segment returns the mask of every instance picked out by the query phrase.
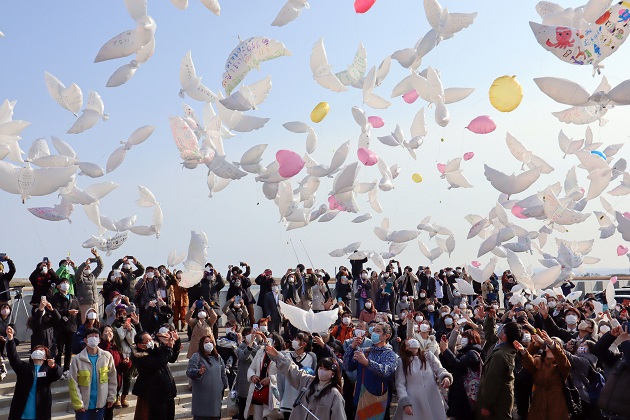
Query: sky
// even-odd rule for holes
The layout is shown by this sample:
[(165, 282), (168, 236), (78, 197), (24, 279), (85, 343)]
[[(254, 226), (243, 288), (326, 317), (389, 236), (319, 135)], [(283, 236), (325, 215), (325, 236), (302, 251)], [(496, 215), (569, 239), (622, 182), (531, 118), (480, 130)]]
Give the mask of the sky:
[[(100, 46), (112, 37), (135, 26), (122, 1), (67, 1), (61, 2), (4, 2), (0, 7), (0, 55), (0, 99), (17, 100), (13, 118), (32, 123), (22, 133), (21, 148), (26, 151), (35, 139), (56, 136), (71, 144), (82, 160), (105, 165), (108, 157), (138, 126), (153, 125), (157, 128), (147, 141), (131, 149), (121, 167), (99, 179), (78, 177), (78, 187), (85, 188), (96, 182), (113, 181), (121, 186), (100, 201), (101, 214), (117, 219), (138, 214), (138, 224), (150, 224), (152, 211), (135, 205), (139, 184), (153, 191), (165, 213), (160, 238), (129, 235), (127, 242), (104, 261), (107, 267), (124, 255), (133, 255), (146, 266), (164, 263), (170, 250), (187, 251), (191, 231), (204, 231), (209, 238), (208, 259), (221, 269), (245, 260), (256, 274), (268, 267), (279, 273), (301, 262), (331, 271), (348, 260), (329, 257), (328, 252), (360, 240), (362, 249), (385, 253), (389, 245), (376, 237), (372, 229), (388, 217), (392, 229), (414, 229), (425, 216), (455, 232), (456, 250), (437, 259), (432, 266), (462, 265), (478, 259), (484, 265), (491, 256), (476, 257), (481, 238), (466, 239), (470, 225), (463, 218), (468, 214), (487, 215), (499, 196), (482, 174), (484, 163), (507, 173), (519, 173), (522, 165), (511, 156), (504, 141), (508, 131), (556, 169), (517, 197), (523, 198), (554, 183), (564, 181), (567, 170), (580, 162), (572, 155), (563, 160), (557, 138), (561, 129), (570, 137), (583, 139), (586, 126), (561, 124), (551, 113), (567, 108), (541, 93), (532, 78), (547, 76), (568, 78), (593, 91), (602, 76), (593, 77), (591, 66), (574, 66), (561, 61), (538, 45), (527, 22), (541, 22), (532, 2), (442, 0), (441, 4), (453, 12), (479, 12), (473, 25), (441, 43), (423, 59), (421, 69), (430, 66), (439, 70), (445, 87), (470, 87), (476, 90), (465, 100), (448, 106), (452, 121), (444, 129), (433, 121), (434, 109), (421, 99), (408, 105), (398, 96), (387, 111), (365, 108), (358, 88), (335, 94), (314, 82), (308, 63), (313, 45), (322, 37), (332, 69), (342, 71), (350, 64), (360, 42), (367, 50), (369, 69), (397, 50), (413, 46), (429, 28), (420, 0), (379, 0), (367, 14), (357, 15), (350, 0), (311, 0), (311, 7), (284, 28), (270, 26), (285, 1), (222, 0), (221, 17), (215, 16), (197, 0), (190, 0), (188, 9), (182, 12), (167, 0), (149, 1), (147, 9), (157, 24), (155, 53), (127, 84), (112, 89), (104, 86), (111, 73), (132, 58), (93, 63)], [(168, 125), (168, 117), (181, 115), (184, 102), (201, 114), (204, 104), (191, 98), (179, 99), (179, 69), (182, 58), (191, 50), (197, 73), (212, 91), (220, 91), (225, 62), (240, 37), (265, 36), (282, 41), (293, 54), (262, 63), (245, 77), (246, 85), (270, 75), (273, 85), (269, 98), (250, 114), (271, 119), (264, 128), (224, 141), (228, 161), (237, 161), (252, 145), (268, 144), (262, 164), (270, 164), (282, 148), (305, 154), (304, 135), (290, 133), (281, 126), (288, 121), (304, 121), (313, 125), (320, 140), (312, 158), (327, 165), (337, 147), (350, 139), (351, 151), (346, 164), (356, 161), (357, 141), (360, 131), (351, 116), (351, 106), (362, 106), (368, 115), (382, 116), (385, 127), (372, 130), (371, 147), (389, 165), (397, 164), (403, 169), (392, 191), (377, 193), (384, 212), (374, 213), (363, 194), (357, 198), (361, 213), (372, 213), (372, 220), (358, 224), (350, 222), (357, 214), (341, 214), (328, 223), (315, 222), (303, 228), (287, 232), (276, 205), (262, 195), (262, 185), (250, 174), (209, 198), (205, 168), (184, 169)], [(31, 198), (23, 205), (19, 197), (0, 191), (1, 249), (16, 261), (19, 277), (26, 277), (45, 255), (55, 262), (69, 254), (77, 262), (90, 256), (80, 245), (97, 231), (78, 205), (71, 221), (51, 222), (36, 218), (25, 209), (58, 204), (57, 194)], [(110, 119), (80, 134), (65, 134), (76, 118), (53, 101), (43, 81), (46, 70), (66, 84), (77, 83), (86, 95), (89, 90), (99, 91)], [(415, 113), (425, 106), (428, 134), (414, 161), (404, 149), (382, 145), (375, 137), (387, 135), (400, 123), (407, 137)], [(487, 93), (495, 77), (515, 75), (523, 87), (524, 99), (515, 112), (501, 113), (491, 106)], [(607, 113), (608, 125), (591, 124), (595, 139), (606, 144), (626, 143), (628, 110), (618, 106)], [(435, 165), (474, 151), (475, 157), (461, 166), (474, 188), (448, 190)], [(598, 267), (628, 269), (627, 257), (617, 257), (616, 249), (623, 241), (619, 232), (607, 240), (597, 240), (591, 255), (601, 258)], [(605, 60), (603, 72), (613, 87), (623, 81), (630, 62), (630, 46), (624, 46)], [(599, 238), (594, 216), (554, 237), (572, 240)], [(499, 127), (492, 133), (480, 136), (463, 128), (478, 115), (490, 115)], [(375, 93), (389, 99), (392, 88), (410, 72), (393, 62), (389, 75)], [(396, 259), (413, 266), (429, 264), (414, 240)], [(309, 122), (310, 111), (321, 101), (330, 103), (330, 113), (319, 125)], [(381, 178), (376, 166), (360, 168), (359, 181), (370, 182)], [(322, 178), (315, 208), (325, 202), (334, 180)], [(630, 211), (630, 201), (603, 193), (619, 212)], [(522, 221), (511, 219), (529, 230), (538, 230), (544, 222), (533, 220)], [(525, 264), (540, 267), (535, 254), (519, 254)], [(552, 237), (543, 250), (555, 256), (558, 250)], [(437, 245), (424, 232), (418, 237), (431, 249)], [(599, 200), (592, 200), (584, 211), (601, 210)], [(586, 171), (578, 171), (579, 184), (587, 188)], [(597, 267), (583, 266), (575, 273), (594, 272)], [(420, 184), (410, 180), (414, 172), (424, 177)], [(307, 174), (303, 171), (292, 179), (294, 185)], [(578, 7), (582, 3), (566, 1), (563, 7)], [(500, 260), (496, 271), (507, 268), (506, 260)], [(625, 147), (615, 157), (629, 157)]]

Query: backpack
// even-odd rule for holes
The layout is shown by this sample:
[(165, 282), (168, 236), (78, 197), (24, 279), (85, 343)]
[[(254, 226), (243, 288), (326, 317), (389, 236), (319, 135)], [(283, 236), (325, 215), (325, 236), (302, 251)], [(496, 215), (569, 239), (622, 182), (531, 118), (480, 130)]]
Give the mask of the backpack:
[(600, 397), (601, 392), (605, 385), (605, 379), (600, 370), (595, 368), (591, 364), (589, 367), (589, 371), (587, 376), (588, 384), (586, 387), (586, 391), (588, 392), (590, 403), (591, 405), (596, 406)]
[(469, 350), (476, 353), (479, 358), (479, 368), (474, 372), (469, 366), (463, 380), (465, 391), (472, 408), (474, 409), (475, 405), (476, 405), (483, 364), (480, 353), (475, 350)]

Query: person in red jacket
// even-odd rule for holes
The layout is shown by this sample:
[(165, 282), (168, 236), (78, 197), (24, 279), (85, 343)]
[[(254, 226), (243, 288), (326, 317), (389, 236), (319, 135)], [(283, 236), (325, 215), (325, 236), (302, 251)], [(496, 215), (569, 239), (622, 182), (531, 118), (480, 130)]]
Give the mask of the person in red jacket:
[(352, 322), (352, 318), (350, 310), (345, 307), (341, 317), (341, 323), (335, 326), (331, 332), (331, 335), (337, 340), (343, 343), (348, 339), (354, 338), (354, 326)]

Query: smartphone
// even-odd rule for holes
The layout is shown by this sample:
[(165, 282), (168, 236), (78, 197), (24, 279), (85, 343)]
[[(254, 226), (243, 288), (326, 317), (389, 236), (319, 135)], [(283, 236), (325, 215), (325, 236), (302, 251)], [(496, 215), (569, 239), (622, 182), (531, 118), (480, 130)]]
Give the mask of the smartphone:
[(240, 296), (235, 296), (235, 301), (233, 302), (237, 303), (241, 303), (242, 299), (242, 297)]
[(365, 335), (365, 331), (364, 330), (356, 329), (353, 331), (355, 332), (355, 336), (358, 337), (363, 337)]
[(43, 263), (44, 262), (48, 263), (49, 261), (48, 257), (44, 257), (43, 259)]
[(260, 391), (261, 389), (262, 391), (263, 386), (260, 382), (255, 384), (255, 389)]
[(0, 261), (4, 261), (6, 258), (6, 253), (0, 253)]
[(273, 346), (273, 340), (272, 338), (268, 338), (267, 341), (269, 346)]
[(257, 324), (253, 324), (253, 328), (254, 330), (258, 330), (259, 329), (259, 325)]
[(198, 300), (197, 299), (196, 304), (197, 309), (199, 309), (203, 308), (203, 302), (202, 300)]

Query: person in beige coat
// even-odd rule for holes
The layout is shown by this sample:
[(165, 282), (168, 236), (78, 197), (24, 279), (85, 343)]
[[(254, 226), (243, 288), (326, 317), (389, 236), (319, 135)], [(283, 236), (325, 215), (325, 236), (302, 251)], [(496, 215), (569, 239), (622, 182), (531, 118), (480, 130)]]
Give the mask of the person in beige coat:
[[(279, 412), (280, 404), (280, 397), (277, 382), (277, 368), (276, 364), (267, 354), (264, 347), (260, 347), (253, 360), (247, 372), (247, 377), (250, 384), (244, 414), (245, 418), (253, 415), (253, 419), (256, 420), (283, 418), (283, 414)], [(269, 398), (267, 404), (257, 404), (252, 401), (253, 396), (257, 384), (269, 387)], [(271, 340), (274, 349), (279, 352), (284, 348), (284, 341), (277, 333), (273, 333), (268, 340)], [(266, 365), (267, 376), (262, 377), (263, 365)]]
[(199, 343), (200, 339), (205, 336), (211, 336), (216, 343), (216, 339), (213, 333), (213, 326), (217, 320), (217, 316), (214, 310), (210, 307), (208, 303), (204, 301), (202, 308), (197, 308), (194, 306), (188, 309), (186, 316), (186, 322), (192, 329), (187, 356), (189, 358), (198, 351)]
[(310, 417), (304, 406), (316, 417), (320, 420), (346, 420), (345, 409), (345, 404), (342, 394), (341, 368), (338, 362), (332, 358), (322, 358), (317, 365), (316, 376), (311, 375), (298, 368), (286, 354), (280, 353), (273, 347), (267, 346), (265, 350), (271, 359), (275, 361), (278, 373), (283, 374), (291, 386), (299, 390), (307, 389), (300, 402), (302, 404), (292, 409), (289, 420), (300, 420)]

